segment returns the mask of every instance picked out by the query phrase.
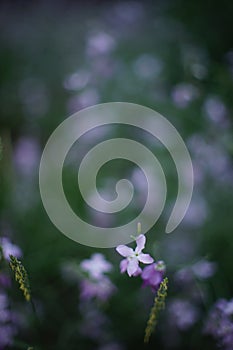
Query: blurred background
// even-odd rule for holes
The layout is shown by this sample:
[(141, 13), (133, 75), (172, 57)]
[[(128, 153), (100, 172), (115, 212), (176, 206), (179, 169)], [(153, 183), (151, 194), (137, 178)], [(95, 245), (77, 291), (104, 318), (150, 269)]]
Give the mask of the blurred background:
[[(233, 126), (233, 3), (227, 0), (210, 2), (177, 0), (155, 1), (2, 1), (0, 7), (1, 66), (0, 71), (0, 134), (1, 138), (0, 185), (0, 228), (3, 253), (8, 250), (19, 256), (29, 274), (36, 316), (18, 288), (7, 265), (1, 262), (0, 283), (0, 349), (26, 349), (31, 346), (38, 350), (65, 349), (132, 350), (143, 346), (144, 331), (154, 296), (150, 289), (142, 288), (140, 279), (121, 275), (119, 271), (120, 256), (112, 249), (98, 249), (85, 247), (68, 239), (57, 230), (50, 221), (41, 202), (38, 184), (38, 172), (41, 153), (50, 135), (59, 124), (74, 112), (98, 103), (118, 101), (137, 103), (152, 108), (165, 116), (181, 134), (190, 152), (193, 163), (195, 180), (192, 202), (185, 218), (173, 234), (165, 236), (164, 229), (177, 192), (177, 181), (175, 167), (167, 151), (149, 135), (118, 126), (114, 128), (98, 128), (88, 134), (69, 152), (64, 169), (64, 188), (72, 208), (87, 221), (107, 227), (128, 222), (140, 212), (146, 199), (146, 184), (144, 175), (129, 162), (117, 160), (103, 166), (96, 183), (105, 197), (112, 196), (116, 181), (126, 177), (134, 183), (135, 198), (129, 207), (118, 216), (99, 214), (86, 206), (77, 187), (77, 164), (89, 149), (112, 136), (129, 137), (141, 142), (155, 153), (166, 172), (168, 184), (168, 199), (164, 213), (148, 235), (147, 250), (154, 258), (164, 260), (167, 267), (166, 273), (169, 278), (169, 291), (165, 310), (160, 317), (155, 333), (146, 347), (164, 349), (233, 349), (233, 273)], [(83, 301), (83, 283), (79, 264), (96, 252), (101, 253), (112, 265), (107, 295), (98, 294)]]

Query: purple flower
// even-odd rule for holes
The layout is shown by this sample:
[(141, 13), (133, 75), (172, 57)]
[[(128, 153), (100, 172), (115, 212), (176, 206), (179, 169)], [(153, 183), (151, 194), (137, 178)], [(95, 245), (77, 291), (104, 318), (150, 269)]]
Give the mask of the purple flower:
[(105, 276), (100, 279), (95, 281), (87, 279), (83, 279), (80, 283), (80, 287), (81, 291), (80, 294), (80, 298), (83, 300), (90, 300), (94, 298), (96, 298), (102, 301), (105, 301), (109, 299), (116, 290), (116, 288), (110, 280)]
[(209, 278), (213, 276), (216, 270), (216, 265), (214, 262), (210, 262), (204, 259), (202, 259), (193, 265), (192, 268), (193, 272), (198, 278), (205, 279)]
[(83, 278), (80, 282), (80, 296), (82, 300), (90, 300), (96, 298), (102, 301), (105, 301), (115, 292), (116, 288), (110, 280), (104, 273), (108, 272), (112, 270), (112, 264), (109, 263), (102, 254), (98, 253), (94, 253), (90, 259), (83, 260), (80, 265), (82, 271), (87, 272), (88, 276)]
[(141, 262), (145, 264), (150, 264), (154, 261), (152, 257), (148, 254), (146, 254), (142, 253), (143, 248), (144, 250), (146, 240), (145, 235), (141, 234), (137, 237), (136, 242), (137, 246), (136, 246), (135, 250), (126, 246), (127, 245), (119, 245), (116, 249), (119, 254), (124, 257), (125, 257), (125, 259), (121, 261), (120, 266), (121, 273), (127, 272), (130, 277), (132, 276), (136, 276), (140, 274), (142, 270), (139, 266), (139, 262)]
[(6, 347), (12, 344), (14, 336), (15, 336), (15, 330), (11, 325), (5, 324), (4, 325), (0, 325), (0, 350), (6, 349)]
[(182, 331), (186, 331), (196, 323), (199, 317), (199, 311), (190, 301), (186, 300), (179, 299), (175, 299), (168, 305), (168, 309), (169, 319), (176, 327)]
[(83, 260), (80, 265), (81, 269), (89, 274), (90, 278), (97, 279), (102, 278), (104, 273), (108, 272), (112, 270), (112, 266), (105, 258), (102, 254), (98, 253), (94, 254), (93, 254), (90, 259)]
[(165, 264), (163, 261), (159, 261), (156, 263), (150, 264), (150, 265), (145, 267), (142, 272), (141, 276), (143, 280), (143, 286), (150, 286), (154, 292), (155, 291), (158, 289), (158, 288), (164, 276), (165, 270), (166, 269)]
[(12, 344), (13, 339), (16, 333), (16, 328), (13, 321), (13, 313), (10, 311), (9, 306), (9, 301), (7, 295), (1, 292), (0, 295), (0, 350), (4, 349), (8, 346)]
[(0, 244), (2, 248), (3, 254), (5, 259), (10, 260), (10, 257), (8, 256), (12, 255), (18, 258), (22, 257), (22, 253), (21, 249), (17, 246), (11, 243), (9, 239), (10, 238), (4, 237), (3, 236), (0, 240)]
[(215, 304), (210, 311), (204, 328), (204, 332), (213, 336), (218, 342), (221, 347), (225, 350), (233, 350), (233, 318), (232, 320), (233, 314), (233, 298), (229, 301), (223, 299), (219, 299)]

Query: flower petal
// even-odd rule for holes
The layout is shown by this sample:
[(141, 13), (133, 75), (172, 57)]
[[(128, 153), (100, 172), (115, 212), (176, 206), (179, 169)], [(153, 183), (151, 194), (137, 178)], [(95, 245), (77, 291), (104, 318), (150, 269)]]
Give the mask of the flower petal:
[(84, 260), (80, 263), (80, 267), (85, 271), (89, 271), (90, 267), (90, 260), (86, 259)]
[(130, 259), (128, 263), (127, 270), (129, 276), (131, 277), (133, 274), (137, 272), (138, 268), (138, 260), (134, 258), (132, 259)]
[(130, 248), (125, 245), (119, 245), (116, 249), (116, 250), (120, 255), (124, 257), (128, 257), (132, 256), (134, 252), (132, 248)]
[(139, 266), (136, 271), (133, 275), (134, 277), (139, 276), (142, 272), (142, 270)]
[(156, 287), (156, 286), (160, 284), (163, 278), (163, 273), (158, 271), (155, 271), (155, 272), (151, 277), (149, 281), (151, 285)]
[(121, 273), (124, 273), (127, 269), (128, 264), (128, 260), (127, 259), (123, 259), (120, 263), (120, 269)]
[(141, 253), (140, 255), (139, 253), (138, 259), (139, 261), (145, 264), (149, 264), (153, 263), (154, 260), (153, 259), (149, 254), (145, 254)]
[(145, 245), (146, 239), (144, 234), (140, 234), (136, 240), (137, 246), (135, 250), (136, 253), (139, 253), (144, 249)]
[(145, 280), (150, 278), (154, 273), (155, 269), (155, 264), (151, 264), (147, 266), (143, 269), (142, 276), (141, 274), (142, 279), (146, 279)]

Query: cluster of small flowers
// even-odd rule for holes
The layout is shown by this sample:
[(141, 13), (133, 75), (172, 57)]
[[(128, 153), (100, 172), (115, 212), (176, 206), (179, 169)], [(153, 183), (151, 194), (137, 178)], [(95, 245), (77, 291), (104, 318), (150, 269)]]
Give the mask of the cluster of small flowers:
[[(203, 314), (204, 310), (203, 305), (206, 306), (209, 298), (208, 291), (206, 284), (208, 280), (212, 277), (217, 269), (217, 264), (203, 257), (196, 261), (179, 269), (174, 266), (174, 271), (171, 275), (171, 282), (176, 293), (171, 296), (167, 302), (162, 332), (163, 342), (167, 348), (175, 347), (176, 348), (182, 347), (183, 339), (183, 333), (192, 331), (193, 327), (199, 323), (204, 316)], [(169, 332), (170, 337), (166, 337)]]
[[(125, 245), (119, 245), (116, 249), (119, 254), (124, 257), (120, 264), (121, 273), (127, 272), (129, 276), (141, 276), (143, 282), (143, 286), (150, 286), (154, 292), (157, 291), (163, 279), (165, 271), (165, 262), (161, 261), (154, 262), (154, 259), (148, 254), (142, 252), (145, 247), (146, 239), (145, 234), (140, 234), (136, 239), (135, 237), (136, 245), (135, 250)], [(149, 265), (143, 269), (138, 265), (141, 263)]]
[(102, 302), (106, 302), (115, 293), (117, 288), (106, 274), (111, 271), (112, 271), (113, 267), (111, 263), (107, 261), (103, 255), (99, 253), (95, 253), (89, 258), (82, 261), (79, 266), (81, 270), (81, 278), (79, 282), (80, 292), (80, 298), (82, 302), (79, 306), (79, 310), (82, 316), (82, 322), (80, 326), (80, 330), (81, 334), (95, 341), (99, 350), (108, 349), (113, 349), (120, 350), (122, 349), (121, 345), (116, 342), (111, 331), (111, 321), (101, 308)]
[[(80, 290), (80, 302), (79, 311), (82, 316), (82, 321), (80, 327), (80, 332), (84, 335), (99, 343), (101, 350), (103, 345), (105, 350), (105, 345), (111, 340), (113, 342), (109, 348), (112, 348), (112, 344), (114, 349), (122, 349), (121, 345), (115, 342), (113, 337), (108, 338), (110, 333), (109, 329), (110, 321), (107, 316), (101, 309), (101, 305), (107, 301), (115, 293), (117, 289), (110, 279), (106, 274), (113, 270), (112, 264), (100, 253), (94, 253), (90, 258), (84, 260), (79, 264), (69, 262), (62, 267), (64, 277), (77, 282)], [(142, 252), (145, 247), (146, 240), (145, 235), (138, 232), (138, 237), (135, 238), (136, 244), (135, 250), (124, 245), (121, 245), (116, 248), (117, 252), (124, 257), (120, 264), (121, 273), (127, 272), (129, 276), (140, 276), (143, 280), (143, 286), (150, 286), (153, 291), (157, 292), (163, 282), (165, 270), (165, 265), (163, 261), (154, 262), (154, 259), (148, 254)], [(143, 263), (148, 265), (142, 270), (138, 263)], [(92, 319), (95, 319), (94, 324)], [(102, 339), (101, 343), (98, 342)]]
[(219, 299), (210, 311), (208, 318), (205, 324), (204, 332), (212, 336), (218, 343), (221, 348), (225, 350), (233, 350), (233, 298), (229, 301), (223, 299)]
[(104, 256), (100, 253), (95, 253), (88, 259), (83, 260), (78, 264), (74, 261), (68, 261), (62, 265), (62, 273), (63, 277), (66, 281), (73, 282), (79, 286), (80, 292), (80, 299), (83, 301), (89, 301), (95, 299), (104, 302), (108, 300), (116, 291), (116, 286), (114, 285), (106, 274), (113, 270), (112, 264), (106, 260)]
[(6, 294), (1, 289), (0, 294), (0, 350), (4, 349), (8, 346), (12, 344), (14, 336), (16, 335), (17, 331), (17, 327), (15, 323), (15, 318), (17, 318), (17, 315), (10, 311), (9, 306), (9, 300)]
[(105, 273), (112, 271), (112, 264), (107, 261), (103, 255), (99, 253), (94, 253), (90, 259), (86, 259), (81, 262), (80, 267), (82, 271), (87, 275), (83, 278), (80, 283), (80, 298), (83, 300), (89, 300), (93, 298), (97, 298), (99, 300), (103, 301), (107, 301), (112, 295), (116, 291), (116, 287)]
[(66, 262), (62, 267), (62, 274), (64, 279), (78, 284), (80, 291), (80, 302), (78, 306), (79, 315), (81, 315), (81, 322), (79, 325), (79, 331), (82, 336), (90, 339), (96, 343), (96, 347), (100, 349), (114, 339), (111, 335), (111, 328), (110, 330), (111, 323), (104, 311), (103, 306), (116, 291), (116, 287), (107, 275), (113, 268), (112, 264), (106, 260), (104, 256), (100, 253), (94, 253), (90, 258), (82, 261), (78, 264), (74, 261)]
[(170, 298), (167, 304), (165, 319), (165, 327), (172, 336), (168, 338), (164, 336), (164, 342), (168, 347), (176, 344), (177, 348), (182, 343), (182, 334), (180, 333), (190, 330), (193, 326), (199, 322), (202, 317), (202, 305), (205, 304), (208, 299), (208, 291), (203, 283), (213, 276), (218, 266), (213, 262), (209, 261), (204, 258), (200, 258), (198, 261), (190, 265), (183, 267), (172, 274), (174, 288), (179, 291), (179, 295)]
[[(133, 237), (136, 243), (136, 247), (137, 248), (133, 249), (125, 245), (120, 245), (115, 249), (120, 255), (124, 257), (120, 264), (120, 269), (121, 273), (127, 272), (130, 278), (131, 277), (141, 276), (143, 282), (142, 287), (150, 286), (153, 292), (157, 293), (156, 294), (153, 307), (152, 307), (145, 331), (144, 342), (148, 343), (151, 335), (157, 323), (160, 311), (164, 308), (165, 304), (165, 300), (167, 295), (167, 291), (168, 279), (164, 277), (166, 267), (164, 262), (160, 261), (154, 262), (154, 259), (148, 254), (143, 253), (145, 246), (146, 242), (146, 238), (144, 234), (141, 234), (141, 226), (142, 225), (138, 224), (138, 234), (137, 238)], [(143, 269), (140, 267), (140, 263), (148, 265)]]

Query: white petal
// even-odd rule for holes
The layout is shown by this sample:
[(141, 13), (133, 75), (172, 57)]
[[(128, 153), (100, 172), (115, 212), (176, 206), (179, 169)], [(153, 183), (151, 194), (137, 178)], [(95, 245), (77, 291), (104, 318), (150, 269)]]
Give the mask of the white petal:
[(145, 245), (146, 239), (144, 234), (140, 234), (136, 240), (137, 246), (135, 250), (136, 253), (139, 253), (144, 249)]
[(91, 267), (90, 260), (86, 259), (84, 260), (80, 263), (80, 267), (85, 271), (89, 271)]
[(138, 260), (134, 258), (135, 259), (130, 259), (129, 263), (128, 261), (127, 271), (129, 276), (131, 277), (138, 269)]
[(124, 257), (128, 257), (132, 256), (134, 252), (132, 248), (130, 248), (125, 245), (119, 245), (116, 249), (116, 250), (120, 255)]
[(149, 264), (153, 262), (154, 261), (152, 257), (148, 254), (144, 254), (142, 253), (138, 256), (138, 260), (143, 263), (145, 264)]

